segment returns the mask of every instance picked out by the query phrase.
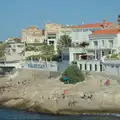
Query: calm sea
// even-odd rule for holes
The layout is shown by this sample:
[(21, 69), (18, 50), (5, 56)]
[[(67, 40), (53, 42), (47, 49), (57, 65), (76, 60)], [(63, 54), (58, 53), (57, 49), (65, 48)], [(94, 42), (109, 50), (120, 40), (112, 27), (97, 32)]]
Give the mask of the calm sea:
[(45, 115), (34, 113), (29, 112), (21, 111), (10, 109), (0, 109), (0, 120), (120, 120), (119, 114), (107, 115), (93, 115), (95, 116), (91, 115), (85, 115), (69, 116), (57, 116)]

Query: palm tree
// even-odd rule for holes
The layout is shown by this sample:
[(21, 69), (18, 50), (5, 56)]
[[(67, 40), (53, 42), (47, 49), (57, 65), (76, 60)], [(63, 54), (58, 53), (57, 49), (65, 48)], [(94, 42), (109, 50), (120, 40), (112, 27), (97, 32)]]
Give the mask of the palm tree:
[(61, 47), (71, 47), (72, 40), (70, 36), (68, 35), (64, 35), (62, 36), (61, 36), (58, 42), (58, 45)]
[(82, 42), (80, 45), (80, 47), (84, 47), (85, 49), (85, 47), (90, 45), (89, 44), (88, 42)]

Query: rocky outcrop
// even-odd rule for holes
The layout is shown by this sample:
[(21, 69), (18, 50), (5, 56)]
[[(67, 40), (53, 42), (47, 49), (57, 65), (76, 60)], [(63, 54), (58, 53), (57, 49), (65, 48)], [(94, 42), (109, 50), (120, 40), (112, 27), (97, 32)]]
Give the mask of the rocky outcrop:
[[(85, 112), (120, 112), (120, 87), (118, 83), (116, 82), (110, 82), (115, 84), (113, 86), (112, 84), (109, 86), (104, 86), (104, 78), (101, 77), (103, 76), (90, 76), (89, 80), (82, 82), (84, 83), (79, 83), (75, 85), (64, 85), (66, 84), (62, 83), (59, 81), (59, 77), (57, 78), (53, 78), (49, 79), (45, 77), (44, 79), (44, 72), (39, 73), (42, 74), (41, 78), (38, 77), (39, 74), (37, 74), (37, 78), (35, 75), (34, 78), (30, 71), (28, 76), (26, 72), (24, 73), (25, 77), (20, 75), (15, 78), (11, 80), (7, 79), (8, 78), (2, 79), (1, 78), (0, 85), (0, 106), (5, 107), (13, 108), (22, 109), (30, 111), (54, 114), (77, 114)], [(102, 78), (103, 80), (103, 84), (99, 83)], [(64, 90), (68, 91), (66, 95), (64, 92)]]

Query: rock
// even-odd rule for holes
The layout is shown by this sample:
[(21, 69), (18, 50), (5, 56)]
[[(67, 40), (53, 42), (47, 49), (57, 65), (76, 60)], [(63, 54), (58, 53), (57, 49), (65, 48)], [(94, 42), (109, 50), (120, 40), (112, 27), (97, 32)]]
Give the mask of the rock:
[[(82, 82), (75, 85), (67, 85), (62, 83), (57, 79), (48, 79), (48, 72), (40, 71), (31, 71), (27, 70), (25, 71), (23, 70), (18, 76), (11, 81), (7, 83), (5, 82), (9, 80), (2, 80), (0, 89), (1, 94), (0, 97), (0, 105), (8, 107), (10, 107), (29, 110), (31, 111), (48, 113), (65, 114), (76, 114), (86, 111), (103, 111), (103, 110), (107, 111), (115, 109), (113, 111), (118, 110), (120, 113), (120, 88), (119, 83), (118, 85), (116, 81), (111, 82), (111, 85), (106, 87), (107, 86), (100, 86), (100, 80), (104, 80), (104, 77), (91, 74), (91, 78), (88, 78), (87, 81)], [(68, 94), (66, 96), (63, 94), (65, 89), (68, 90)], [(34, 72), (35, 78), (36, 79), (32, 81), (31, 76)], [(9, 93), (6, 91), (10, 91)], [(50, 98), (54, 98), (53, 100)]]

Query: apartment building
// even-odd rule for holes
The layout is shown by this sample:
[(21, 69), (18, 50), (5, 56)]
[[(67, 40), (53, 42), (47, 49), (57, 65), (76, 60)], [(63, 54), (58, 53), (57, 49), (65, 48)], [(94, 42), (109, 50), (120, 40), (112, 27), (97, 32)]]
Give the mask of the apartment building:
[(31, 26), (27, 28), (22, 30), (22, 42), (31, 43), (40, 43), (44, 42), (45, 36), (44, 38), (43, 31), (42, 30), (35, 26)]
[(79, 43), (85, 41), (89, 41), (89, 35), (93, 33), (91, 32), (95, 32), (95, 31), (107, 28), (113, 24), (111, 22), (107, 22), (105, 19), (104, 21), (100, 23), (88, 24), (84, 24), (77, 26), (71, 26), (72, 30), (72, 36), (71, 34), (73, 42), (75, 43)]
[(95, 32), (93, 32), (90, 36), (90, 40), (88, 50), (89, 51), (93, 52), (95, 55), (95, 59), (98, 59), (99, 60), (104, 56), (114, 53), (119, 53), (120, 51), (120, 29), (118, 28), (115, 28), (111, 29), (107, 29), (99, 30)]
[(55, 51), (57, 51), (57, 44), (59, 37), (59, 36), (61, 29), (61, 25), (59, 24), (53, 23), (52, 23), (45, 24), (45, 28), (44, 26), (45, 32), (44, 31), (45, 36), (45, 40), (47, 41), (48, 45), (54, 45)]
[[(113, 71), (117, 71), (117, 73), (115, 74), (120, 74), (119, 70), (120, 66), (119, 64), (116, 64), (116, 60), (104, 60), (104, 58), (108, 55), (112, 55), (110, 54), (116, 53), (116, 54), (120, 53), (120, 29), (118, 28), (111, 28), (109, 29), (102, 29), (94, 32), (90, 35), (89, 42), (89, 46), (87, 48), (83, 48), (84, 52), (78, 48), (70, 49), (70, 62), (75, 61), (77, 61), (78, 67), (79, 65), (80, 70), (98, 71), (104, 71), (114, 73), (116, 73)], [(120, 64), (120, 61), (117, 61), (117, 63), (119, 62)], [(108, 69), (109, 68), (111, 69)]]
[[(84, 57), (83, 54), (81, 51), (82, 50), (78, 50), (80, 46), (79, 45), (84, 42), (86, 42), (90, 44), (89, 49), (90, 47), (94, 50), (94, 48), (95, 47), (91, 46), (90, 38), (90, 34), (91, 35), (95, 32), (99, 30), (103, 30), (106, 29), (112, 25), (114, 23), (108, 22), (104, 20), (103, 23), (90, 24), (86, 24), (78, 26), (71, 26), (72, 30), (71, 35), (73, 45), (74, 43), (74, 48), (71, 48), (70, 51), (70, 62), (73, 61), (80, 60), (81, 58), (83, 55), (83, 59), (84, 58), (86, 58), (86, 55), (84, 55)], [(90, 58), (92, 57), (93, 59), (94, 52), (88, 51), (87, 54), (89, 54)], [(84, 49), (86, 48), (81, 48)]]

